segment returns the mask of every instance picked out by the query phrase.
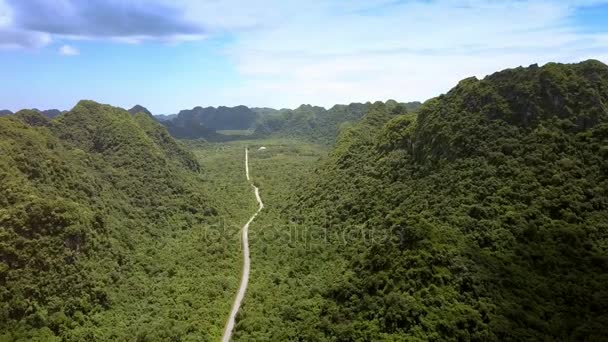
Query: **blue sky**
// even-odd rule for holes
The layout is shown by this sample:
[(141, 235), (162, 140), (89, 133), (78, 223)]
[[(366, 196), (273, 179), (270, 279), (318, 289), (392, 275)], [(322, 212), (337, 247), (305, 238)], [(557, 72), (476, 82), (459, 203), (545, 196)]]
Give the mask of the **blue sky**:
[(575, 62), (591, 58), (608, 62), (608, 0), (528, 0), (508, 1), (486, 0), (414, 0), (406, 1), (384, 0), (311, 0), (304, 2), (272, 0), (88, 0), (0, 0), (0, 74), (5, 82), (0, 95), (0, 109), (47, 108), (70, 109), (79, 99), (89, 99), (124, 107), (142, 104), (155, 113), (171, 113), (196, 106), (245, 104), (251, 106), (292, 107), (305, 103), (330, 106), (336, 103), (363, 102), (393, 98), (401, 101), (424, 100), (447, 91), (461, 79), (472, 75), (480, 77), (501, 69), (550, 61)]

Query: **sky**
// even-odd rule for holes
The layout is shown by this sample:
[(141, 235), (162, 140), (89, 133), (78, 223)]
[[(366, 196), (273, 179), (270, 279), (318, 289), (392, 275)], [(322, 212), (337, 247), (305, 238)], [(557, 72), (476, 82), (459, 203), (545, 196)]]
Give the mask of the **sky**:
[(393, 99), (400, 101), (423, 101), (448, 91), (461, 79), (472, 76), (481, 77), (506, 68), (551, 62), (571, 63), (593, 58), (608, 64), (608, 0), (525, 0), (509, 1), (487, 0), (310, 0), (304, 1), (272, 0), (0, 0), (0, 75), (3, 80), (0, 93), (0, 109), (18, 110), (24, 108), (69, 110), (82, 98), (127, 108), (139, 103), (157, 114), (177, 113), (181, 109), (199, 106), (239, 105), (293, 108), (301, 104), (311, 104), (329, 107), (335, 104)]

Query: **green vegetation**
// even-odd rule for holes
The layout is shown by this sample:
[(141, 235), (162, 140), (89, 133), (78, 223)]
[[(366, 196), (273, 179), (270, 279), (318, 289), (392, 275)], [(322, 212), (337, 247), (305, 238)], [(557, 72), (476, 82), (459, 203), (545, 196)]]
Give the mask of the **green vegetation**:
[[(34, 111), (39, 113), (48, 118), (53, 118), (58, 116), (63, 113), (62, 112), (56, 109), (47, 110), (41, 111), (37, 109), (33, 109), (30, 111)], [(14, 114), (12, 111), (8, 110), (0, 110), (0, 117), (3, 116), (13, 115)]]
[[(368, 110), (370, 104), (353, 103), (348, 105), (336, 105), (328, 110), (322, 107), (307, 105), (303, 105), (294, 110), (288, 109), (277, 110), (269, 108), (249, 108), (244, 106), (230, 107), (207, 108), (197, 107), (191, 110), (182, 110), (177, 117), (162, 122), (174, 137), (185, 139), (204, 139), (210, 142), (224, 142), (242, 140), (280, 138), (296, 140), (309, 143), (325, 145), (332, 145), (340, 131), (360, 119)], [(420, 107), (420, 102), (402, 103), (409, 111), (414, 111)], [(141, 107), (135, 106), (130, 112), (148, 111)], [(389, 100), (387, 105), (397, 105), (397, 101)]]
[[(324, 145), (333, 145), (340, 131), (362, 118), (369, 109), (371, 104), (352, 103), (348, 105), (336, 105), (328, 110), (321, 107), (307, 105), (303, 105), (294, 110), (281, 110), (278, 114), (262, 117), (256, 127), (255, 134), (259, 137), (278, 137), (298, 140), (306, 142)], [(401, 105), (410, 110), (416, 110), (420, 105), (419, 101)], [(390, 100), (386, 103), (392, 107), (398, 104), (396, 101)]]
[[(312, 172), (319, 159), (327, 153), (323, 147), (290, 140), (272, 139), (268, 140), (243, 142), (250, 145), (250, 175), (257, 186), (264, 201), (265, 208), (250, 226), (251, 269), (250, 284), (242, 307), (237, 318), (236, 332), (233, 336), (234, 340), (251, 341), (271, 341), (316, 340), (315, 322), (319, 315), (319, 293), (314, 289), (321, 289), (332, 282), (332, 277), (336, 266), (334, 249), (325, 249), (316, 239), (308, 240), (309, 238), (322, 236), (320, 231), (313, 228), (301, 231), (299, 226), (290, 220), (289, 214), (285, 211), (286, 205), (297, 191), (303, 177)], [(268, 148), (259, 152), (259, 146)]]
[(260, 136), (273, 136), (285, 138), (289, 138), (328, 144), (338, 135), (339, 124), (347, 124), (351, 121), (355, 121), (361, 117), (367, 109), (367, 104), (352, 104), (348, 106), (336, 106), (328, 111), (321, 107), (307, 105), (303, 105), (294, 110), (283, 110), (280, 115), (270, 116), (263, 118), (256, 128), (256, 134)]
[(341, 134), (335, 150), (312, 172), (296, 185), (285, 161), (279, 160), (262, 168), (260, 160), (252, 160), (254, 178), (268, 175), (271, 188), (285, 188), (288, 194), (264, 193), (269, 209), (252, 229), (274, 232), (254, 243), (252, 286), (238, 323), (236, 337), (242, 340), (374, 341), (379, 340), (443, 341), (604, 340), (608, 333), (608, 294), (605, 285), (608, 280), (608, 154), (608, 67), (594, 60), (574, 65), (550, 64), (546, 66), (507, 70), (480, 80), (466, 79), (447, 94), (426, 102), (417, 115), (405, 114), (401, 108), (376, 102), (361, 121)]
[(174, 137), (179, 138), (194, 139), (203, 138), (215, 141), (224, 141), (221, 135), (214, 133), (219, 130), (246, 130), (252, 127), (257, 119), (257, 114), (252, 110), (246, 106), (228, 107), (221, 106), (217, 108), (211, 107), (196, 107), (191, 110), (183, 110), (172, 120), (163, 122)]
[(155, 121), (158, 121), (148, 109), (140, 105), (136, 105), (127, 111), (133, 115), (140, 114), (140, 113), (145, 115)]
[[(218, 157), (225, 158), (226, 151), (197, 151), (200, 161), (172, 139), (164, 129), (145, 114), (131, 115), (124, 110), (83, 100), (71, 111), (51, 120), (34, 111), (22, 111), (13, 116), (0, 119), (0, 286), (0, 340), (18, 341), (171, 340), (218, 340), (240, 277), (240, 251), (237, 232), (255, 206), (255, 200), (240, 194), (249, 187), (242, 176), (242, 163), (216, 163)], [(219, 187), (216, 182), (227, 178), (236, 180)], [(236, 154), (242, 159), (242, 151), (229, 151)]]
[(0, 119), (0, 340), (67, 340), (212, 341), (220, 337), (240, 280), (242, 260), (239, 231), (258, 206), (244, 174), (244, 148), (250, 147), (250, 173), (266, 205), (250, 227), (251, 267), (250, 285), (236, 321), (235, 341), (520, 341), (524, 340), (601, 341), (608, 336), (608, 89), (608, 66), (594, 60), (572, 65), (554, 64), (501, 71), (482, 80), (469, 77), (448, 92), (420, 106), (392, 101), (323, 108), (304, 105), (295, 110), (251, 109), (256, 121), (246, 127), (225, 127), (221, 134), (194, 121), (182, 127), (190, 138), (200, 138), (200, 128), (224, 143), (193, 140), (179, 143), (140, 106), (128, 111), (83, 100), (74, 109), (51, 120), (33, 109)]

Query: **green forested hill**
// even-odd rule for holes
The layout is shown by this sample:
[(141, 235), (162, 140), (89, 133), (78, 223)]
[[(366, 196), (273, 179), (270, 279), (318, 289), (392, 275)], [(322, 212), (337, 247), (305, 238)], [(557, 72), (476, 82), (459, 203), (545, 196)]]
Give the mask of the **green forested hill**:
[[(216, 212), (206, 197), (199, 175), (200, 166), (191, 153), (185, 150), (170, 137), (164, 128), (144, 114), (131, 115), (122, 109), (82, 100), (74, 109), (51, 121), (36, 111), (22, 111), (13, 116), (0, 118), (0, 340), (66, 340), (71, 341), (125, 339), (176, 339), (191, 333), (206, 340), (211, 332), (209, 324), (220, 325), (230, 298), (223, 295), (225, 285), (207, 281), (207, 292), (196, 294), (194, 286), (208, 276), (217, 277), (212, 268), (202, 270), (177, 262), (177, 258), (197, 259), (199, 265), (205, 265), (207, 248), (213, 248), (217, 258), (228, 246), (206, 245), (195, 238), (203, 225), (213, 220)], [(172, 295), (180, 286), (194, 287), (188, 292)], [(197, 322), (191, 322), (179, 315), (187, 315)], [(179, 298), (177, 302), (165, 302), (169, 298)]]
[[(250, 145), (251, 174), (267, 206), (251, 225), (251, 283), (237, 320), (234, 340), (383, 341), (603, 341), (608, 333), (608, 66), (594, 60), (576, 64), (552, 64), (500, 71), (481, 80), (470, 78), (418, 108), (392, 101), (324, 108), (303, 106), (294, 111), (257, 109), (263, 117), (253, 138), (280, 137), (289, 139), (253, 140), (228, 144), (190, 143), (202, 164), (141, 108), (131, 112), (86, 100), (52, 120), (33, 109), (0, 118), (0, 341), (216, 340), (219, 336), (236, 290), (241, 263), (238, 231), (256, 205), (242, 170), (242, 150)], [(336, 142), (327, 157), (324, 149)]]
[[(334, 141), (340, 124), (358, 120), (365, 112), (367, 104), (352, 104), (347, 106), (338, 105), (328, 111), (322, 107), (307, 105), (303, 105), (294, 110), (286, 109), (277, 110), (269, 108), (249, 108), (244, 106), (230, 107), (196, 107), (191, 110), (182, 110), (177, 117), (163, 123), (175, 138), (196, 139), (201, 138), (210, 141), (224, 141), (257, 138), (277, 137), (282, 138), (293, 138), (321, 143), (329, 143)], [(253, 136), (248, 135), (244, 137), (234, 136), (226, 136), (216, 131), (221, 130), (250, 130), (255, 132)]]
[[(336, 105), (329, 109), (317, 106), (303, 105), (295, 109), (249, 108), (245, 106), (229, 107), (196, 107), (191, 110), (182, 110), (177, 117), (162, 122), (174, 137), (185, 139), (203, 139), (214, 142), (241, 140), (274, 138), (291, 139), (325, 145), (333, 145), (340, 130), (351, 125), (361, 118), (368, 110), (370, 103), (352, 103), (348, 105)], [(420, 102), (411, 102), (403, 104), (408, 110), (413, 111), (420, 107)], [(240, 134), (223, 135), (223, 130), (239, 132), (244, 131)], [(389, 104), (398, 104), (393, 100), (388, 100)], [(136, 112), (141, 110), (132, 109), (131, 112)], [(245, 132), (245, 130), (253, 131), (253, 135), (249, 132)]]
[[(318, 144), (331, 145), (335, 142), (336, 138), (341, 130), (356, 122), (368, 111), (371, 104), (352, 103), (348, 105), (336, 105), (328, 110), (322, 107), (307, 105), (303, 105), (293, 110), (282, 110), (277, 113), (261, 117), (256, 127), (255, 134), (260, 137), (273, 137), (297, 139)], [(403, 104), (408, 110), (416, 110), (421, 104), (417, 102)], [(390, 99), (386, 104), (395, 105), (398, 103)]]
[(146, 108), (140, 105), (136, 105), (127, 111), (131, 114), (134, 115), (141, 113), (142, 113), (146, 115), (155, 121), (157, 121), (157, 118)]
[(245, 130), (251, 128), (257, 119), (257, 114), (249, 108), (245, 106), (227, 107), (221, 106), (217, 108), (213, 107), (196, 107), (190, 110), (183, 110), (174, 118), (168, 121), (163, 122), (174, 137), (179, 138), (192, 139), (201, 138), (213, 140), (221, 140), (222, 137), (215, 132), (219, 130)]
[[(313, 329), (329, 340), (444, 340), (506, 341), (539, 340), (603, 340), (608, 334), (608, 204), (608, 66), (594, 60), (572, 65), (554, 64), (501, 71), (482, 80), (466, 79), (448, 93), (425, 103), (416, 115), (402, 114), (381, 103), (374, 104), (358, 124), (343, 132), (332, 155), (316, 171), (289, 211), (293, 221), (308, 227), (322, 227), (326, 236), (339, 236), (325, 247), (336, 250), (346, 263), (345, 269), (335, 266), (334, 282), (298, 290), (302, 298), (317, 298), (318, 318), (300, 322), (302, 331)], [(290, 318), (285, 324), (298, 324)]]
[(293, 110), (282, 110), (279, 115), (271, 115), (263, 117), (257, 125), (255, 134), (259, 136), (271, 136), (304, 140), (322, 144), (328, 144), (333, 143), (338, 133), (339, 125), (358, 120), (366, 111), (368, 104), (351, 104), (347, 106), (343, 105), (338, 105), (329, 110), (322, 107), (307, 105), (303, 105)]

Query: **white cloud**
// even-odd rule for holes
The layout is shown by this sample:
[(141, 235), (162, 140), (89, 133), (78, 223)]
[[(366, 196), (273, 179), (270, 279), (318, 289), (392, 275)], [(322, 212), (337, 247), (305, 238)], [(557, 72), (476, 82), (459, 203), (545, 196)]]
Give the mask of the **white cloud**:
[(0, 48), (5, 49), (18, 49), (23, 48), (36, 49), (44, 47), (51, 43), (52, 39), (51, 35), (45, 33), (24, 31), (17, 30), (10, 28), (6, 28), (0, 27)]
[[(573, 23), (572, 17), (577, 7), (607, 1), (573, 1), (531, 0), (512, 2), (485, 0), (439, 1), (409, 1), (398, 4), (375, 3), (362, 1), (350, 2), (346, 5), (330, 5), (325, 1), (309, 1), (305, 7), (294, 11), (281, 5), (267, 4), (267, 17), (276, 17), (281, 19), (238, 34), (235, 42), (227, 52), (236, 65), (244, 81), (240, 88), (227, 90), (217, 95), (230, 103), (246, 103), (254, 105), (295, 106), (301, 103), (311, 103), (329, 106), (333, 104), (392, 98), (399, 100), (424, 100), (449, 90), (461, 79), (472, 75), (480, 77), (501, 69), (536, 63), (542, 64), (550, 61), (574, 62), (589, 58), (601, 59), (607, 55), (606, 35), (581, 33)], [(283, 11), (282, 15), (272, 11)]]
[(4, 1), (5, 0), (0, 0), (0, 27), (8, 27), (12, 22), (12, 12), (10, 8)]
[[(206, 29), (200, 21), (187, 19), (184, 13), (190, 8), (184, 4), (180, 5), (168, 0), (91, 0), (85, 1), (73, 0), (50, 1), (46, 0), (0, 0), (0, 30), (0, 42), (9, 39), (2, 36), (9, 36), (13, 43), (22, 47), (29, 47), (28, 37), (33, 34), (43, 34), (65, 40), (108, 40), (117, 42), (138, 43), (148, 41), (159, 41), (173, 44), (185, 41), (201, 40), (206, 37)], [(4, 34), (7, 29), (20, 34)], [(22, 45), (16, 38), (23, 38)]]
[(33, 32), (20, 30), (13, 27), (13, 14), (12, 9), (8, 6), (4, 0), (0, 0), (0, 48), (5, 49), (30, 48), (34, 48), (34, 49), (43, 47), (49, 44), (52, 40), (51, 35), (41, 32)]
[(64, 56), (76, 56), (80, 54), (80, 51), (76, 48), (72, 46), (68, 45), (64, 45), (59, 48), (59, 53)]

